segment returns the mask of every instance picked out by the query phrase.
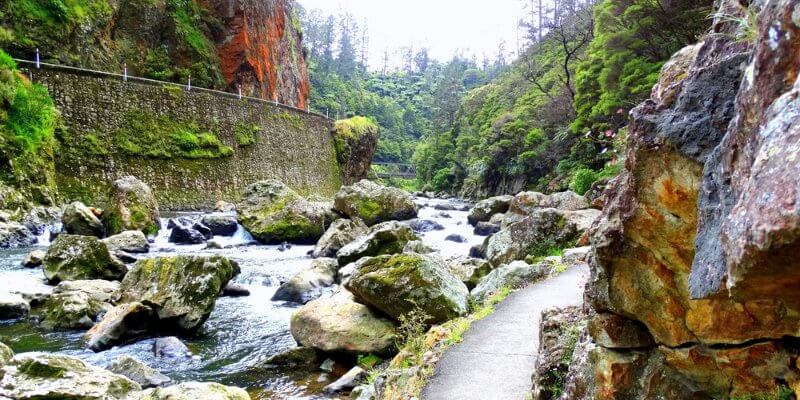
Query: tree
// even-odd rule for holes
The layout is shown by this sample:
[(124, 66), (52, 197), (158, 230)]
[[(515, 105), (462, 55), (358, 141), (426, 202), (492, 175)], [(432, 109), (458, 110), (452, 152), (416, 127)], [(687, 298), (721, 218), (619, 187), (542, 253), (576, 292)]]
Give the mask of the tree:
[(427, 48), (423, 48), (418, 51), (414, 57), (414, 63), (416, 67), (417, 72), (421, 73), (425, 73), (428, 68), (430, 64), (430, 59)]
[(336, 67), (337, 71), (345, 80), (349, 80), (353, 78), (356, 72), (356, 51), (354, 42), (354, 38), (357, 37), (357, 26), (353, 19), (352, 15), (348, 14), (342, 14), (339, 21), (340, 27), (339, 47), (336, 62)]

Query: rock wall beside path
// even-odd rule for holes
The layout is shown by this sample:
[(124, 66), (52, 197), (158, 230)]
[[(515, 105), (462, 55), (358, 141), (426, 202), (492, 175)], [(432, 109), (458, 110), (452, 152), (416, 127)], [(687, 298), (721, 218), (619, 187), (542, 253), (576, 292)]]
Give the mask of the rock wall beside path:
[[(800, 244), (800, 87), (797, 79), (800, 62), (800, 0), (772, 0), (743, 3), (733, 0), (722, 0), (712, 29), (702, 42), (679, 51), (664, 67), (650, 98), (632, 112), (625, 172), (609, 188), (607, 205), (591, 236), (595, 252), (587, 295), (597, 319), (641, 323), (655, 344), (634, 349), (613, 339), (614, 326), (606, 326), (577, 359), (588, 360), (589, 369), (573, 368), (566, 398), (644, 399), (657, 394), (668, 399), (702, 399), (774, 394), (783, 389), (800, 393), (800, 371), (794, 361), (798, 354), (793, 338), (800, 336), (800, 265), (797, 256)], [(756, 26), (744, 27), (735, 21), (746, 20), (753, 11), (759, 11)]]
[[(235, 201), (247, 185), (265, 179), (279, 179), (300, 193), (316, 193), (330, 197), (340, 188), (342, 179), (331, 130), (331, 121), (316, 115), (255, 100), (240, 99), (236, 96), (197, 90), (189, 91), (177, 85), (128, 81), (116, 76), (56, 67), (37, 69), (27, 65), (21, 65), (34, 81), (47, 87), (62, 117), (65, 127), (58, 135), (61, 146), (56, 155), (57, 182), (61, 195), (67, 200), (80, 200), (87, 204), (103, 204), (113, 180), (126, 175), (135, 176), (151, 186), (163, 209), (211, 209), (218, 200)], [(221, 145), (230, 149), (230, 153), (220, 153), (211, 157), (189, 158), (170, 155), (131, 155), (120, 140), (124, 134), (131, 136), (130, 127), (145, 120), (169, 121), (171, 129), (187, 129), (216, 136)], [(155, 140), (167, 139), (174, 133), (156, 126)]]

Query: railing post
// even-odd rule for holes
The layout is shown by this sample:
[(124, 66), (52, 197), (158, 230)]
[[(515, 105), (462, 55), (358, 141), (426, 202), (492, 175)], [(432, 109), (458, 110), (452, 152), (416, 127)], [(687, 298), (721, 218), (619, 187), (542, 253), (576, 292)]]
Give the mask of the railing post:
[(128, 78), (128, 72), (127, 65), (125, 62), (123, 65), (124, 68), (123, 73), (123, 78), (124, 82), (127, 82)]
[(242, 95), (241, 84), (239, 84), (237, 85), (238, 89), (238, 98), (241, 99), (242, 99)]
[(40, 69), (40, 57), (39, 48), (36, 48), (36, 68), (39, 69)]
[(191, 75), (189, 75), (188, 78), (188, 89), (186, 90), (191, 91), (192, 86), (191, 79)]

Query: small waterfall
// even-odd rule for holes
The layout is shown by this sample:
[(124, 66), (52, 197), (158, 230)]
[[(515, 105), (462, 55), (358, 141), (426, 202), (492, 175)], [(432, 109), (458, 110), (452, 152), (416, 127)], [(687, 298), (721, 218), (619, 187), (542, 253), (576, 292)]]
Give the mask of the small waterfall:
[(36, 240), (36, 244), (40, 246), (49, 246), (51, 243), (51, 236), (56, 233), (60, 233), (63, 228), (62, 222), (57, 222), (53, 224), (46, 226), (42, 231), (42, 233), (37, 236)]

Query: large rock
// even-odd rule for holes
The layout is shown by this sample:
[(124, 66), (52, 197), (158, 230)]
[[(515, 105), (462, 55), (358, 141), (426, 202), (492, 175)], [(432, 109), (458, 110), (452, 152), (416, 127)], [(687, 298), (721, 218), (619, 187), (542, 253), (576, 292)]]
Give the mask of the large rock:
[(619, 315), (607, 313), (600, 313), (591, 318), (588, 325), (588, 331), (594, 342), (606, 348), (617, 349), (626, 349), (647, 348), (654, 344), (652, 337), (647, 330), (641, 323), (631, 320)]
[(213, 235), (222, 236), (233, 236), (236, 232), (238, 228), (238, 223), (236, 217), (229, 215), (204, 215), (200, 223), (209, 228)]
[(578, 211), (590, 208), (590, 204), (586, 198), (570, 191), (546, 195), (538, 192), (523, 192), (516, 195), (510, 203), (508, 210), (503, 219), (502, 226), (504, 228), (542, 209), (552, 208), (564, 211)]
[(465, 314), (469, 311), (467, 287), (455, 276), (438, 256), (414, 254), (399, 254), (376, 257), (369, 260), (356, 269), (352, 277), (345, 283), (345, 287), (349, 290), (361, 301), (396, 319), (417, 310), (423, 312), (430, 323), (442, 322)]
[(357, 366), (350, 370), (334, 382), (324, 387), (323, 390), (326, 393), (337, 393), (352, 390), (366, 379), (368, 374), (365, 370)]
[(60, 234), (48, 249), (44, 259), (44, 276), (52, 283), (57, 283), (64, 280), (90, 280), (94, 279), (115, 280), (120, 280), (126, 275), (127, 269), (122, 263), (113, 259), (106, 245), (97, 238), (92, 236), (83, 236)]
[(355, 302), (352, 295), (346, 291), (342, 291), (331, 297), (318, 299), (310, 302), (294, 313), (291, 319), (291, 333), (295, 340), (302, 346), (313, 348), (326, 352), (342, 352), (388, 354), (395, 346), (395, 326), (393, 322), (377, 314), (365, 305)]
[(475, 225), (479, 222), (487, 222), (496, 214), (506, 213), (508, 211), (510, 204), (514, 196), (506, 195), (488, 198), (477, 203), (470, 211), (468, 215), (468, 221), (471, 225)]
[(335, 210), (351, 218), (360, 218), (369, 226), (385, 221), (413, 219), (417, 216), (417, 207), (410, 194), (400, 189), (383, 186), (368, 180), (363, 180), (351, 186), (343, 186), (335, 197), (334, 206)]
[(104, 209), (103, 222), (109, 235), (114, 235), (129, 230), (138, 230), (149, 236), (155, 236), (160, 229), (160, 214), (157, 201), (151, 190), (146, 184), (132, 176), (128, 176), (117, 180), (113, 184), (108, 205)]
[(102, 400), (125, 399), (136, 394), (142, 389), (138, 384), (123, 376), (112, 373), (106, 370), (89, 365), (79, 359), (64, 355), (41, 353), (23, 353), (15, 356), (2, 368), (3, 376), (0, 382), (0, 397), (15, 399), (71, 399)]
[(336, 218), (327, 202), (310, 202), (279, 181), (275, 180), (267, 180), (250, 185), (245, 191), (242, 202), (237, 205), (239, 223), (259, 241), (270, 244), (286, 242), (297, 243), (314, 243), (325, 233), (326, 229)]
[(477, 286), (484, 276), (490, 273), (495, 268), (487, 260), (470, 257), (458, 257), (447, 261), (448, 266), (451, 272), (463, 282), (470, 290)]
[(359, 218), (353, 219), (341, 219), (334, 221), (328, 229), (318, 241), (313, 251), (312, 256), (316, 258), (321, 257), (335, 257), (337, 252), (346, 245), (352, 242), (367, 232), (368, 228)]
[(23, 260), (22, 265), (26, 268), (34, 268), (42, 266), (46, 253), (41, 250), (33, 250), (27, 254)]
[(26, 247), (34, 245), (37, 239), (35, 234), (24, 225), (14, 222), (0, 222), (0, 248), (9, 248)]
[(12, 349), (5, 344), (0, 342), (0, 366), (4, 366), (5, 365), (14, 357), (14, 353)]
[(5, 291), (0, 293), (0, 320), (17, 319), (26, 316), (30, 311), (30, 304), (22, 295)]
[(402, 252), (407, 243), (419, 239), (407, 225), (399, 223), (395, 221), (389, 221), (371, 227), (367, 233), (340, 249), (337, 253), (337, 257), (340, 266), (344, 266), (361, 258)]
[(86, 281), (66, 281), (60, 282), (44, 305), (44, 317), (41, 323), (46, 329), (87, 329), (92, 327), (97, 316), (112, 307), (111, 300), (119, 286), (119, 283), (102, 280), (90, 280)]
[(61, 220), (65, 231), (69, 234), (88, 236), (95, 236), (101, 238), (105, 236), (105, 228), (100, 220), (92, 211), (89, 207), (80, 202), (73, 202), (64, 209)]
[(523, 261), (515, 261), (491, 271), (471, 291), (470, 295), (479, 301), (485, 301), (493, 294), (497, 292), (502, 288), (514, 289), (521, 288), (542, 279), (552, 272), (553, 266), (547, 263), (540, 263), (531, 265)]
[(366, 178), (371, 170), (371, 165), (378, 143), (379, 126), (373, 121), (365, 117), (357, 116), (349, 119), (336, 121), (332, 130), (338, 163), (342, 171), (343, 183), (347, 185), (352, 184)]
[(532, 400), (548, 400), (557, 398), (564, 383), (564, 378), (568, 372), (579, 337), (585, 324), (580, 308), (574, 307), (548, 309), (543, 311), (540, 318), (539, 345), (534, 372), (532, 376)]
[(211, 239), (213, 235), (210, 229), (199, 223), (185, 218), (178, 218), (169, 220), (168, 226), (171, 230), (168, 242), (183, 245), (202, 244)]
[(171, 378), (150, 367), (133, 357), (126, 355), (120, 355), (109, 364), (106, 369), (113, 373), (124, 376), (137, 383), (143, 388), (149, 388), (163, 386), (171, 382)]
[(194, 331), (208, 318), (221, 291), (232, 278), (240, 272), (237, 264), (222, 256), (203, 257), (199, 256), (175, 256), (139, 260), (121, 282), (117, 303), (142, 302), (153, 308), (164, 329), (174, 328), (186, 331)]
[(91, 328), (84, 336), (88, 348), (97, 352), (105, 350), (117, 345), (126, 343), (149, 333), (156, 327), (157, 320), (153, 308), (138, 302), (121, 304), (111, 309), (104, 315), (103, 319)]
[(531, 215), (518, 222), (512, 224), (490, 237), (487, 242), (486, 257), (495, 265), (499, 265), (509, 263), (515, 260), (523, 260), (529, 256), (542, 256), (554, 249), (562, 249), (566, 247), (573, 247), (577, 241), (591, 226), (594, 220), (600, 215), (600, 211), (592, 209), (573, 211), (564, 211), (551, 208), (533, 211)]
[(153, 354), (158, 358), (164, 358), (181, 359), (188, 358), (192, 356), (190, 349), (178, 338), (174, 336), (170, 336), (166, 337), (162, 337), (158, 338), (154, 341), (152, 346)]
[(310, 265), (294, 276), (287, 282), (281, 285), (272, 298), (273, 301), (286, 301), (304, 304), (321, 296), (325, 290), (330, 291), (332, 286), (335, 282), (338, 270), (338, 264), (335, 259), (325, 258), (313, 260)]
[(125, 231), (102, 240), (112, 253), (119, 252), (132, 253), (136, 254), (141, 253), (148, 253), (150, 248), (149, 242), (144, 234), (140, 231)]
[(192, 382), (185, 382), (180, 384), (163, 388), (146, 389), (136, 400), (250, 400), (250, 397), (246, 391), (240, 388), (236, 387), (222, 385), (218, 383)]

